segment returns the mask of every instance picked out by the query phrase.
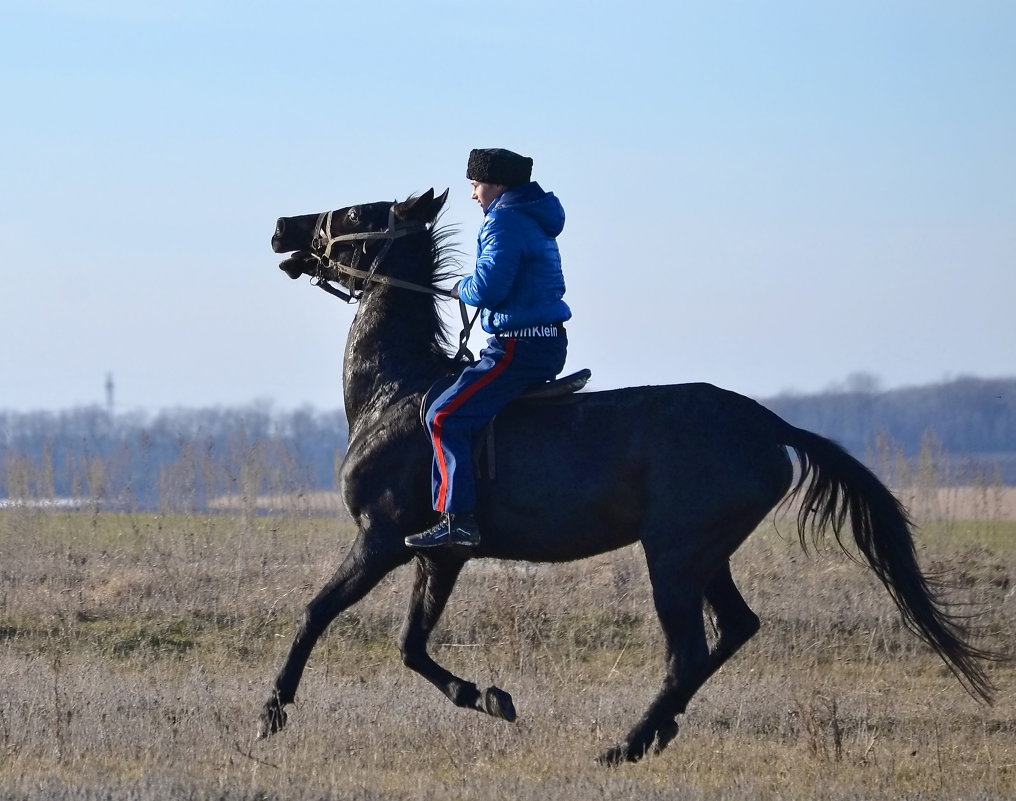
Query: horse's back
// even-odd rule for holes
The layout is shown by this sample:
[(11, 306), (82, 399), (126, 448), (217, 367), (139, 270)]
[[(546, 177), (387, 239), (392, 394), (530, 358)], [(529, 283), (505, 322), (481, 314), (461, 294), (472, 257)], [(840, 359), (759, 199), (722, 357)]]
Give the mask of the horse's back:
[(773, 415), (752, 400), (708, 384), (682, 384), (627, 388), (584, 393), (505, 411), (495, 427), (494, 479), (481, 478), (481, 493), (492, 524), (515, 549), (534, 552), (518, 558), (574, 558), (604, 551), (639, 540), (648, 526), (683, 528), (706, 525), (741, 508), (746, 515), (764, 515), (788, 490), (792, 474), (790, 459), (772, 431)]

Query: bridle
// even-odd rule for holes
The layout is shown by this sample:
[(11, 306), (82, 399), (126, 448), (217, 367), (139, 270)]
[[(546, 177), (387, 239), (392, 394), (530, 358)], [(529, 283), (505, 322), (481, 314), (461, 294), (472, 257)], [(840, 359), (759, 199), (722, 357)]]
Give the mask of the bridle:
[[(318, 264), (312, 277), (312, 284), (349, 303), (358, 303), (368, 283), (378, 283), (445, 297), (452, 297), (449, 291), (397, 279), (376, 272), (396, 239), (421, 232), (427, 229), (426, 223), (399, 223), (395, 217), (395, 203), (389, 209), (387, 228), (381, 231), (358, 232), (331, 236), (330, 232), (334, 211), (322, 212), (315, 222), (312, 234), (310, 255)], [(363, 242), (363, 248), (353, 249), (351, 263), (345, 263), (332, 256), (333, 246), (345, 242)], [(353, 285), (348, 292), (332, 285), (327, 275), (335, 272), (363, 281), (359, 291)], [(367, 270), (360, 269), (360, 259), (367, 254), (367, 242), (383, 241)]]
[[(386, 230), (360, 232), (330, 236), (333, 211), (324, 212), (318, 215), (313, 228), (310, 255), (318, 264), (311, 278), (311, 284), (348, 303), (359, 302), (368, 284), (376, 283), (446, 298), (456, 297), (450, 291), (394, 278), (377, 271), (395, 240), (427, 230), (427, 224), (418, 222), (405, 223), (396, 221), (394, 203), (390, 206)], [(455, 357), (456, 361), (464, 355), (472, 362), (474, 358), (467, 345), (471, 329), (479, 313), (479, 308), (471, 320), (465, 303), (459, 300), (459, 308), (463, 326), (459, 338), (459, 349)], [(363, 248), (353, 248), (351, 262), (347, 264), (331, 256), (334, 245), (344, 242), (363, 242)], [(336, 272), (362, 281), (359, 291), (352, 282), (348, 292), (332, 284), (327, 276)], [(360, 259), (367, 254), (367, 242), (383, 241), (367, 270), (360, 269)]]

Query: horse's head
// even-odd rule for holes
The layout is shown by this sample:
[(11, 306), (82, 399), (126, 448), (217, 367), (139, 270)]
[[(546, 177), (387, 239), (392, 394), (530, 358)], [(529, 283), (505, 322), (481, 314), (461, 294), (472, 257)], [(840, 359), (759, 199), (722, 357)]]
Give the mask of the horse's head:
[[(322, 267), (330, 264), (355, 265), (362, 261), (368, 264), (375, 258), (374, 251), (387, 250), (395, 239), (423, 230), (434, 221), (446, 202), (448, 190), (438, 196), (431, 190), (402, 202), (377, 202), (355, 205), (327, 212), (279, 218), (271, 242), (273, 250), (278, 253), (296, 252), (279, 265), (293, 279), (305, 274), (322, 278)], [(326, 276), (336, 280), (342, 280), (342, 274)]]

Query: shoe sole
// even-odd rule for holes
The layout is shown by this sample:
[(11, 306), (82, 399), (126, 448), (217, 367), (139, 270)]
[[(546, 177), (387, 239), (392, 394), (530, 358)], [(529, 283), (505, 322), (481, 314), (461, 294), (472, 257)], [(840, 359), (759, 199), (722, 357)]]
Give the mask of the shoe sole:
[(446, 547), (475, 547), (479, 545), (479, 541), (448, 541), (437, 543), (419, 543), (411, 542), (409, 537), (403, 541), (407, 547), (418, 549), (426, 549)]

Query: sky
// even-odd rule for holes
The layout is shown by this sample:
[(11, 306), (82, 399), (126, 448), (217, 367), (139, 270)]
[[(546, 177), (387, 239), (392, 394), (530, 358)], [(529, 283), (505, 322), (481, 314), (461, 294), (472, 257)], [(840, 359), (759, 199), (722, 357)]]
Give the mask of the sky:
[(280, 408), (340, 408), (342, 350), (354, 309), (280, 272), (269, 242), (277, 218), (451, 188), (444, 222), (458, 226), (462, 271), (469, 271), (481, 217), (463, 174), (473, 147), (505, 147), (535, 158), (534, 179), (561, 199), (568, 217), (560, 243), (572, 311), (568, 369), (591, 368), (594, 389), (703, 380), (758, 398), (844, 386), (862, 376), (881, 389), (940, 382), (961, 376), (1012, 377), (1016, 367), (1016, 4), (1008, 1), (607, 2), (434, 0), (373, 2), (134, 0), (1, 0), (0, 83), (4, 105), (0, 152), (0, 410), (55, 410), (105, 402), (106, 377), (112, 375), (118, 411), (268, 403)]

